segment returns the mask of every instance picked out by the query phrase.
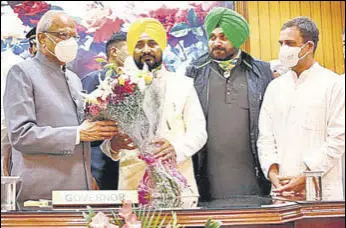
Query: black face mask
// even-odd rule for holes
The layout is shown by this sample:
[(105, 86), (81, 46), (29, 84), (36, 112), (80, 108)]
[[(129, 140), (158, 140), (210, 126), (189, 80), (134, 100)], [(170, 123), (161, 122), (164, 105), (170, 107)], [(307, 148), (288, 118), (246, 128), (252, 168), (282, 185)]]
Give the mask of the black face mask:
[(210, 53), (210, 55), (212, 58), (213, 59), (219, 61), (226, 61), (231, 59), (233, 55), (234, 55), (239, 51), (236, 49), (234, 49), (234, 52), (232, 49), (232, 53), (228, 53), (226, 57), (222, 58), (219, 58), (213, 55), (213, 52), (216, 50), (222, 50), (226, 52), (226, 49), (224, 48), (213, 48)]

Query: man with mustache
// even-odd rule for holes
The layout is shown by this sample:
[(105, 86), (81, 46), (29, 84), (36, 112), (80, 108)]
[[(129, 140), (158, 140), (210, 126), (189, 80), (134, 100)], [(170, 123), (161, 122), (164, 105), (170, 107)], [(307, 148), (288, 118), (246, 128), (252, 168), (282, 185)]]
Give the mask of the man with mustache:
[[(188, 183), (193, 191), (193, 195), (198, 195), (198, 192), (193, 170), (192, 155), (202, 148), (207, 139), (205, 120), (201, 106), (199, 102), (197, 94), (193, 86), (193, 80), (187, 77), (179, 77), (172, 72), (168, 72), (162, 64), (162, 59), (163, 51), (166, 47), (167, 43), (166, 31), (160, 22), (151, 18), (137, 19), (130, 27), (127, 36), (127, 43), (129, 55), (133, 57), (132, 62), (127, 60), (124, 66), (136, 70), (142, 70), (145, 63), (154, 75), (153, 83), (157, 80), (163, 80), (166, 89), (164, 95), (164, 105), (163, 109), (162, 120), (160, 139), (154, 142), (158, 147), (154, 152), (156, 157), (164, 161), (170, 159), (177, 162), (178, 169), (186, 178)], [(119, 147), (123, 140), (118, 137), (114, 137), (111, 143), (103, 143), (104, 152), (114, 160), (120, 160), (119, 190), (136, 190), (144, 174), (146, 164), (138, 158), (139, 153), (138, 149), (130, 150)]]
[(255, 59), (240, 49), (241, 45), (245, 43), (249, 35), (249, 25), (243, 17), (229, 8), (216, 7), (210, 11), (205, 20), (205, 25), (209, 41), (209, 53), (191, 63), (186, 72), (187, 76), (194, 78), (194, 83), (207, 121), (208, 143), (195, 157), (197, 178), (200, 192), (203, 201), (211, 201), (239, 195), (265, 195), (269, 193), (270, 185), (262, 173), (258, 159), (256, 143), (258, 134), (258, 117), (263, 95), (268, 83), (273, 79), (269, 64)]

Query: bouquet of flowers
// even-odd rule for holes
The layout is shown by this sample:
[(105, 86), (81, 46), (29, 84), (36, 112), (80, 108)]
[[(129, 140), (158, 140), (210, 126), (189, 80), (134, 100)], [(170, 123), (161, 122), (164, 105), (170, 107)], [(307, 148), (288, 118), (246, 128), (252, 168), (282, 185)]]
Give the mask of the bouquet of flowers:
[[(90, 120), (113, 120), (117, 122), (121, 132), (129, 136), (137, 146), (140, 152), (140, 158), (146, 162), (147, 166), (144, 176), (138, 188), (139, 196), (139, 202), (146, 205), (148, 204), (154, 207), (178, 207), (182, 205), (181, 196), (183, 191), (189, 190), (186, 179), (177, 171), (175, 161), (163, 162), (159, 159), (154, 158), (153, 153), (157, 148), (152, 142), (160, 137), (161, 121), (163, 110), (165, 94), (165, 80), (156, 76), (156, 72), (149, 72), (147, 66), (142, 70), (127, 68), (118, 68), (113, 64), (107, 64), (103, 67), (108, 68), (104, 80), (99, 78), (100, 82), (99, 87), (90, 94), (84, 95), (85, 99), (85, 108), (86, 118)], [(114, 78), (110, 77), (117, 71)]]
[[(88, 207), (88, 213), (83, 213), (84, 218), (87, 223), (89, 228), (165, 228), (179, 228), (184, 227), (178, 224), (178, 219), (177, 215), (173, 212), (170, 220), (166, 215), (161, 217), (161, 212), (146, 210), (145, 206), (133, 209), (132, 204), (129, 200), (128, 202), (124, 202), (122, 208), (119, 209), (118, 214), (112, 213), (112, 219), (102, 212), (95, 213), (95, 211), (90, 207)], [(205, 224), (204, 228), (220, 228), (222, 224), (220, 221), (213, 221), (210, 217)], [(165, 222), (168, 225), (164, 226)]]

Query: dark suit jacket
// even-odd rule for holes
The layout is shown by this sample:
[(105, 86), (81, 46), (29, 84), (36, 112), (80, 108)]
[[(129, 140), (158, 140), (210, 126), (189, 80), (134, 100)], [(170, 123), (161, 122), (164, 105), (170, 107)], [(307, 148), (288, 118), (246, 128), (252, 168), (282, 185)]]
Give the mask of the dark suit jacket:
[[(91, 159), (91, 170), (93, 175), (97, 182), (100, 189), (103, 190), (116, 190), (118, 185), (119, 165), (118, 161), (114, 161), (104, 154), (100, 148), (103, 141), (95, 141), (91, 143), (92, 150)], [(94, 71), (86, 75), (82, 80), (83, 89), (88, 93), (90, 93), (96, 89), (99, 84), (99, 78), (104, 80), (106, 73), (106, 69), (101, 71)]]
[[(250, 132), (251, 148), (255, 163), (255, 167), (254, 167), (259, 184), (260, 184), (263, 196), (269, 194), (271, 185), (270, 184), (265, 177), (263, 173), (259, 162), (257, 150), (257, 144), (256, 146), (259, 131), (258, 128), (258, 119), (263, 96), (267, 86), (273, 78), (269, 63), (254, 59), (248, 54), (243, 51), (241, 57), (242, 61), (240, 67), (244, 68), (246, 71), (248, 83), (248, 90), (250, 125)], [(211, 60), (210, 56), (207, 54), (194, 61), (187, 67), (186, 76), (194, 78), (194, 84), (197, 92), (205, 115), (208, 122), (208, 105), (209, 101), (208, 96), (208, 80), (211, 66), (210, 64)], [(205, 146), (203, 149), (194, 156), (194, 163), (196, 178), (201, 196), (201, 200), (208, 200), (209, 196), (209, 182), (206, 173), (206, 163), (207, 151)]]

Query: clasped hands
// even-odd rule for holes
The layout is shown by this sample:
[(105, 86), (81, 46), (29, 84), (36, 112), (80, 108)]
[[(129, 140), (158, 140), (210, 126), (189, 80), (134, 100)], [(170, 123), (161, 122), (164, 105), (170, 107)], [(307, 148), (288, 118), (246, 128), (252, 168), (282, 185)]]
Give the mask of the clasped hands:
[(306, 178), (304, 174), (303, 174), (296, 176), (287, 176), (283, 177), (276, 174), (271, 174), (270, 177), (271, 182), (274, 188), (274, 189), (271, 191), (277, 195), (282, 196), (301, 196), (305, 195)]
[(271, 191), (275, 194), (279, 196), (301, 196), (305, 195), (306, 178), (304, 174), (301, 174), (297, 176), (281, 176), (277, 173), (279, 173), (279, 168), (277, 164), (274, 164), (270, 167), (268, 176), (271, 182), (274, 189)]

